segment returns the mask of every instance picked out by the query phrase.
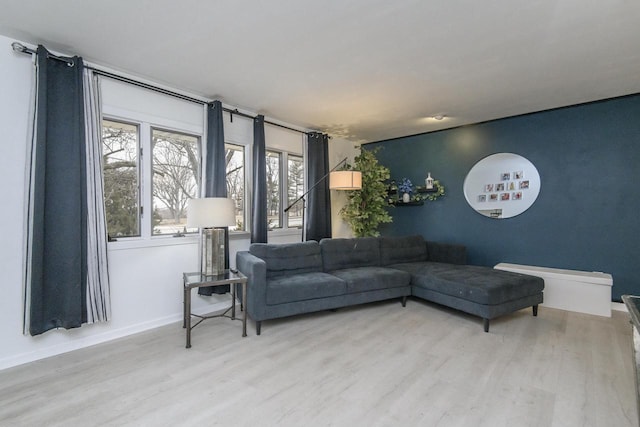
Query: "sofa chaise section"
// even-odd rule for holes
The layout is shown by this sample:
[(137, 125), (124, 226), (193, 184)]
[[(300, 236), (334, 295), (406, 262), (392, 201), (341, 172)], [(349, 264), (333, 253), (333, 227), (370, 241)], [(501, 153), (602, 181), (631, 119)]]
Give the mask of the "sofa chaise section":
[(420, 245), (421, 235), (395, 238), (380, 238), (381, 258), (384, 265), (411, 273), (412, 295), (430, 301), (469, 313), (483, 318), (485, 332), (489, 332), (489, 320), (531, 306), (535, 317), (537, 314), (537, 305), (543, 302), (544, 281), (540, 278), (527, 275), (496, 270), (489, 267), (466, 265), (463, 247), (458, 247), (442, 244)]

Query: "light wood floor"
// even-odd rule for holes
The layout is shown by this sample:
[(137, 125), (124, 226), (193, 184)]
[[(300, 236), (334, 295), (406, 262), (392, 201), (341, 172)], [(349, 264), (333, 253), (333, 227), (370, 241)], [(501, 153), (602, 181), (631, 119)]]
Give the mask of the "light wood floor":
[(626, 313), (615, 312), (611, 319), (543, 308), (536, 319), (528, 309), (494, 320), (489, 334), (483, 332), (481, 319), (418, 300), (409, 300), (405, 309), (396, 300), (263, 323), (262, 336), (256, 336), (253, 322), (249, 326), (249, 336), (241, 339), (241, 323), (225, 319), (208, 320), (193, 330), (192, 349), (184, 349), (184, 331), (178, 323), (137, 335), (0, 372), (0, 426), (92, 426), (96, 425), (167, 426), (518, 426), (637, 426), (636, 404), (631, 353), (631, 327)]

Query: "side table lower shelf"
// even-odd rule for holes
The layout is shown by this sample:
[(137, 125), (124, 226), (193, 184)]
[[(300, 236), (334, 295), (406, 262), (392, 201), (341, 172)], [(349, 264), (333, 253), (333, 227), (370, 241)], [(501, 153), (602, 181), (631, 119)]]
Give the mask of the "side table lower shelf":
[[(215, 276), (204, 275), (199, 272), (191, 273), (183, 273), (183, 326), (186, 330), (186, 348), (191, 348), (191, 330), (200, 324), (204, 320), (213, 318), (224, 317), (234, 320), (242, 320), (243, 325), (242, 332), (242, 338), (247, 336), (246, 329), (247, 313), (246, 306), (247, 284), (247, 277), (238, 272), (226, 270), (223, 274)], [(191, 313), (191, 290), (195, 288), (214, 286), (221, 286), (224, 285), (230, 285), (232, 297), (232, 305), (221, 314), (204, 316)], [(236, 293), (238, 284), (242, 287), (242, 306), (243, 312), (242, 319), (236, 319), (235, 313), (236, 297)], [(191, 324), (192, 316), (200, 318), (195, 324)], [(231, 310), (231, 316), (227, 315)]]

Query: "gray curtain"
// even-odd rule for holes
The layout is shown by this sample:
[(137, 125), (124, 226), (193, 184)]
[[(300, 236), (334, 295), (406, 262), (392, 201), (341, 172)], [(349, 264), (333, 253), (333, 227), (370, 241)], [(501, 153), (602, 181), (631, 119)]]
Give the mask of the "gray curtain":
[(83, 75), (85, 130), (87, 182), (87, 323), (107, 322), (111, 316), (110, 293), (107, 250), (107, 230), (104, 200), (102, 153), (102, 126), (101, 97), (99, 77), (95, 75), (93, 71), (85, 68)]
[(328, 156), (328, 135), (315, 132), (308, 134), (307, 153), (307, 183), (311, 187), (318, 182), (320, 183), (310, 191), (307, 197), (307, 205), (305, 231), (306, 240), (314, 240), (319, 241), (323, 238), (327, 238), (331, 237), (331, 206), (329, 184), (329, 178), (324, 176), (330, 171)]
[(42, 45), (37, 48), (36, 95), (35, 119), (29, 188), (27, 263), (26, 267), (28, 315), (28, 330), (31, 335), (37, 335), (53, 328), (76, 328), (87, 321), (86, 298), (87, 263), (87, 224), (86, 159), (83, 102), (83, 63), (80, 57), (67, 58), (68, 62), (50, 58), (48, 52)]
[(266, 195), (267, 191), (266, 178), (266, 154), (265, 141), (264, 116), (258, 115), (254, 120), (253, 163), (253, 186), (251, 236), (251, 243), (267, 243), (267, 233), (268, 229), (267, 216), (267, 200)]
[[(223, 120), (223, 108), (220, 101), (215, 101), (207, 105), (207, 132), (205, 168), (206, 172), (204, 183), (204, 197), (227, 197), (226, 174), (226, 157)], [(230, 287), (226, 286), (206, 287), (199, 288), (198, 293), (202, 295), (223, 294), (229, 291)], [(229, 268), (229, 238), (228, 227), (225, 227), (225, 268)]]

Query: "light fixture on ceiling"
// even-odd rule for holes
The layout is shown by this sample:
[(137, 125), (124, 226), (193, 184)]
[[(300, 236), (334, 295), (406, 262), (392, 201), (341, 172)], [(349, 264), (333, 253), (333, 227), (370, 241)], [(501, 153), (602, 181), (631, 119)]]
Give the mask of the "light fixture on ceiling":
[(432, 117), (432, 118), (438, 121), (441, 121), (447, 116), (443, 114), (438, 114), (433, 116)]

